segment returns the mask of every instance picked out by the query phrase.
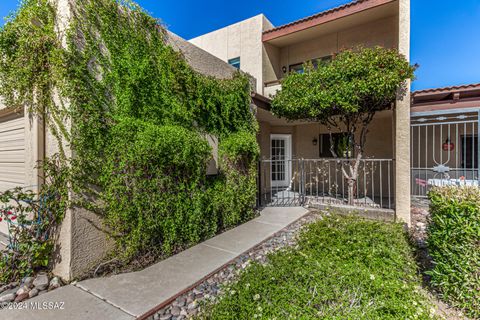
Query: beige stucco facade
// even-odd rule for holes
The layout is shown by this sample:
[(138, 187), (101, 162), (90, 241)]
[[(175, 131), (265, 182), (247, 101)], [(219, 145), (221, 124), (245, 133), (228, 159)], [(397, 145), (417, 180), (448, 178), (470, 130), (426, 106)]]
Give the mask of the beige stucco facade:
[[(409, 0), (386, 1), (386, 6), (346, 17), (300, 32), (265, 41), (263, 37), (266, 31), (275, 27), (263, 14), (193, 39), (188, 44), (173, 34), (169, 36), (169, 42), (175, 49), (183, 52), (188, 62), (198, 71), (212, 76), (224, 78), (233, 75), (234, 69), (222, 62), (240, 57), (241, 70), (254, 77), (254, 90), (267, 98), (282, 87), (278, 81), (283, 78), (291, 65), (334, 54), (343, 48), (377, 45), (398, 48), (407, 58), (409, 51)], [(397, 217), (409, 224), (410, 198), (410, 98), (408, 94), (403, 100), (398, 102), (394, 110), (379, 113), (371, 123), (366, 150), (366, 157), (380, 159), (395, 159), (395, 173), (393, 177), (395, 185), (395, 204)], [(100, 217), (86, 210), (74, 207), (68, 210), (59, 231), (54, 273), (68, 280), (80, 277), (103, 259), (113, 245), (107, 237)], [(24, 128), (23, 139), (24, 151), (23, 186), (35, 189), (42, 183), (41, 174), (35, 166), (38, 162), (59, 152), (59, 143), (63, 143), (64, 152), (70, 157), (72, 153), (65, 141), (59, 142), (41, 118), (24, 110), (11, 110), (0, 101), (0, 122), (23, 116)], [(257, 115), (260, 125), (258, 138), (263, 159), (270, 157), (272, 134), (291, 135), (292, 158), (315, 159), (320, 157), (318, 145), (312, 143), (322, 134), (327, 133), (326, 129), (315, 123), (290, 123), (275, 117), (267, 110), (258, 108)], [(58, 0), (58, 33), (66, 46), (65, 31), (69, 25), (72, 1)], [(6, 232), (6, 226), (0, 224), (0, 232)], [(68, 101), (62, 101), (62, 105), (68, 107)], [(65, 125), (69, 128), (69, 119), (65, 119)]]
[[(107, 238), (102, 225), (100, 217), (91, 212), (74, 207), (68, 210), (57, 234), (58, 238), (55, 257), (53, 264), (53, 272), (64, 279), (69, 280), (81, 276), (99, 262), (111, 248), (111, 243)], [(26, 109), (22, 110), (11, 109), (0, 100), (0, 123), (7, 123), (13, 119), (23, 119), (24, 125), (21, 131), (21, 140), (16, 133), (12, 133), (11, 143), (16, 142), (14, 148), (23, 148), (23, 158), (24, 168), (19, 172), (25, 176), (21, 180), (17, 179), (10, 183), (0, 181), (0, 186), (5, 186), (5, 189), (21, 186), (36, 192), (43, 182), (43, 176), (41, 171), (38, 167), (39, 162), (60, 152), (60, 143), (65, 156), (71, 157), (72, 153), (67, 143), (64, 139), (59, 140), (52, 132), (52, 122), (46, 124), (42, 117)], [(64, 45), (66, 45), (65, 32), (69, 25), (71, 10), (71, 3), (67, 0), (57, 0), (57, 16), (58, 16), (56, 29)], [(3, 221), (0, 225), (0, 232), (8, 233), (7, 224)], [(62, 105), (68, 108), (68, 101), (63, 100), (61, 104), (59, 95), (56, 99), (58, 106)], [(70, 126), (69, 119), (64, 119), (64, 124), (67, 130)]]
[[(95, 267), (103, 260), (113, 247), (113, 242), (108, 237), (108, 232), (103, 225), (101, 216), (89, 211), (75, 206), (67, 210), (58, 231), (53, 266), (53, 273), (66, 280), (70, 280), (81, 277)], [(14, 181), (2, 183), (2, 177), (0, 169), (0, 192), (17, 186), (21, 186), (35, 191), (42, 184), (43, 178), (42, 172), (37, 169), (38, 162), (62, 152), (68, 158), (75, 156), (66, 140), (55, 136), (51, 127), (56, 125), (50, 121), (47, 125), (43, 119), (27, 110), (14, 110), (5, 105), (0, 98), (0, 130), (2, 122), (7, 122), (13, 119), (17, 122), (23, 121), (24, 125), (10, 138), (18, 141), (18, 145), (22, 146), (22, 153), (17, 156), (22, 159), (22, 166), (19, 170), (20, 178)], [(168, 44), (181, 53), (194, 70), (200, 73), (218, 78), (231, 78), (235, 73), (236, 69), (214, 56), (169, 32), (166, 40)], [(69, 27), (73, 10), (76, 3), (68, 0), (54, 0), (57, 7), (57, 20), (56, 30), (63, 45), (67, 45), (65, 32)], [(208, 170), (208, 174), (216, 174), (218, 162), (218, 142), (216, 137), (210, 136), (205, 138), (214, 150), (212, 162)], [(69, 108), (69, 102), (58, 94), (55, 99), (58, 108)], [(260, 19), (244, 26), (247, 30), (251, 31), (264, 22)], [(71, 126), (69, 117), (62, 119), (63, 127), (68, 131)], [(7, 225), (0, 223), (0, 232), (8, 234)], [(253, 57), (256, 53), (245, 48), (246, 54)], [(72, 193), (71, 198), (79, 196)], [(255, 85), (255, 78), (251, 83)], [(2, 150), (0, 144), (0, 156)], [(256, 72), (253, 67), (252, 73)]]
[(241, 70), (249, 74), (255, 78), (257, 82), (256, 87), (257, 92), (261, 93), (263, 90), (264, 74), (270, 74), (274, 68), (271, 61), (267, 57), (266, 50), (262, 43), (262, 32), (273, 27), (273, 26), (263, 14), (254, 17), (221, 29), (212, 32), (190, 40), (191, 43), (226, 62), (232, 59), (240, 57)]
[[(196, 38), (192, 39), (192, 43), (225, 61), (240, 56), (242, 70), (248, 72), (257, 79), (257, 92), (266, 97), (272, 97), (281, 87), (281, 80), (290, 71), (292, 66), (308, 61), (333, 55), (341, 50), (360, 46), (367, 47), (379, 46), (398, 49), (409, 60), (410, 40), (410, 0), (372, 0), (333, 10), (276, 28), (262, 15), (257, 16)], [(367, 158), (384, 159), (391, 159), (394, 166), (391, 185), (395, 188), (394, 196), (396, 217), (410, 225), (410, 83), (406, 87), (407, 94), (403, 99), (397, 102), (394, 109), (378, 114), (371, 124), (365, 152)], [(275, 117), (266, 110), (258, 109), (256, 114), (260, 124), (258, 139), (261, 149), (262, 158), (271, 159), (271, 135), (286, 135), (291, 137), (291, 159), (316, 159), (320, 157), (318, 145), (313, 145), (312, 141), (328, 131), (317, 124), (309, 123), (290, 123)]]
[[(407, 82), (406, 89), (406, 96), (401, 100), (397, 101), (395, 108), (395, 124), (394, 131), (395, 141), (394, 145), (395, 155), (395, 185), (396, 201), (395, 205), (397, 218), (409, 225), (411, 224), (411, 185), (410, 156), (410, 111), (411, 91), (410, 82)], [(410, 61), (410, 0), (398, 0), (398, 50)]]
[[(101, 217), (94, 213), (74, 206), (67, 211), (58, 232), (58, 238), (53, 273), (67, 280), (78, 278), (95, 266), (102, 260), (112, 247), (112, 242), (108, 238), (103, 226)], [(66, 46), (66, 35), (65, 30), (67, 30), (70, 22), (74, 4), (67, 0), (57, 0), (57, 31), (61, 39), (64, 46)], [(60, 152), (60, 143), (67, 158), (71, 158), (73, 154), (67, 142), (59, 139), (53, 134), (50, 126), (55, 124), (50, 124), (45, 127), (45, 140), (44, 144), (45, 156), (48, 157)], [(61, 97), (59, 95), (56, 100), (59, 109), (62, 105), (67, 109), (69, 106), (69, 102), (64, 100), (60, 102)], [(69, 130), (70, 126), (70, 119), (64, 119), (64, 126)], [(76, 196), (72, 193), (70, 197), (74, 198)]]
[[(320, 149), (318, 144), (314, 145), (312, 140), (319, 139), (320, 134), (329, 134), (327, 128), (317, 123), (290, 123), (286, 121), (283, 122), (279, 121), (273, 124), (269, 122), (264, 110), (258, 115), (260, 127), (258, 138), (262, 156), (265, 160), (270, 157), (270, 134), (288, 134), (292, 135), (292, 158), (315, 159), (320, 157)], [(383, 111), (376, 115), (369, 127), (368, 139), (365, 148), (365, 158), (392, 159), (394, 154), (393, 141), (394, 143), (393, 132), (393, 111)]]
[[(345, 29), (329, 33), (316, 38), (301, 41), (277, 48), (277, 50), (268, 50), (268, 57), (274, 62), (274, 72), (265, 72), (265, 82), (279, 80), (286, 75), (282, 70), (284, 66), (288, 70), (289, 66), (332, 55), (346, 48), (353, 48), (357, 46), (381, 46), (391, 48), (397, 47), (396, 26), (396, 20), (394, 16), (384, 18)], [(267, 43), (267, 46), (274, 46)]]

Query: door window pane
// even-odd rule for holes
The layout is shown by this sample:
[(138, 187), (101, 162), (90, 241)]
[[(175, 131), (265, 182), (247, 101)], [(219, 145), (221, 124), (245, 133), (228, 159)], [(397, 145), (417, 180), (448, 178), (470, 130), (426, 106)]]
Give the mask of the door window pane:
[(272, 177), (272, 181), (284, 181), (286, 176), (286, 167), (285, 163), (286, 157), (286, 143), (285, 139), (271, 139), (271, 151), (272, 169), (271, 173)]

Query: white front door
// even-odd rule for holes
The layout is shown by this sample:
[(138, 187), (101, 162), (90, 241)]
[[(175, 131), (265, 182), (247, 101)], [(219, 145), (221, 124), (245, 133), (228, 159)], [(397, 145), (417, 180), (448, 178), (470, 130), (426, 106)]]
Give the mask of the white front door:
[(287, 134), (272, 134), (270, 138), (271, 174), (271, 187), (289, 187), (292, 174), (292, 140), (291, 135)]

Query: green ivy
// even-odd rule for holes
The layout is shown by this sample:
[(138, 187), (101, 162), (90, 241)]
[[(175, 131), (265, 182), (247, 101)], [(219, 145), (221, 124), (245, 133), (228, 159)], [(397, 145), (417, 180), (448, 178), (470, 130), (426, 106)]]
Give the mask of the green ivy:
[(215, 180), (209, 190), (208, 198), (211, 200), (209, 209), (214, 212), (220, 213), (219, 219), (219, 225), (225, 228), (231, 227), (248, 220), (252, 218), (255, 214), (254, 206), (255, 206), (257, 187), (256, 189), (257, 168), (256, 164), (259, 156), (259, 147), (255, 135), (242, 131), (231, 135), (220, 143), (219, 150), (221, 173), (220, 179)]
[[(233, 225), (252, 217), (255, 200), (255, 162), (259, 151), (254, 137), (258, 126), (250, 106), (250, 79), (238, 71), (229, 79), (221, 80), (196, 73), (181, 55), (166, 43), (166, 31), (159, 21), (150, 16), (134, 2), (126, 0), (79, 0), (72, 4), (73, 14), (67, 33), (65, 46), (55, 31), (56, 11), (47, 0), (25, 0), (18, 12), (0, 30), (0, 56), (6, 57), (0, 61), (0, 95), (5, 96), (7, 105), (16, 107), (29, 106), (28, 112), (46, 117), (49, 129), (56, 134), (61, 148), (67, 142), (75, 157), (69, 158), (60, 147), (59, 159), (69, 173), (64, 182), (73, 188), (75, 205), (84, 207), (104, 216), (105, 225), (117, 244), (116, 254), (128, 261), (139, 255), (151, 253), (166, 255), (193, 244)], [(225, 162), (218, 176), (206, 178), (206, 164), (211, 158), (211, 149), (205, 138), (206, 133), (218, 136)], [(54, 205), (60, 213), (68, 202), (63, 197)]]
[(204, 190), (206, 165), (211, 153), (208, 143), (197, 134), (179, 126), (161, 126), (147, 122), (127, 118), (121, 120), (112, 130), (113, 140), (107, 150), (110, 155), (102, 173), (101, 181), (104, 188), (102, 197), (106, 202), (105, 212), (107, 224), (114, 233), (127, 256), (157, 248), (168, 255), (178, 246), (189, 245), (213, 234), (205, 231), (213, 228), (206, 228), (202, 221), (206, 220), (202, 208), (202, 195)]

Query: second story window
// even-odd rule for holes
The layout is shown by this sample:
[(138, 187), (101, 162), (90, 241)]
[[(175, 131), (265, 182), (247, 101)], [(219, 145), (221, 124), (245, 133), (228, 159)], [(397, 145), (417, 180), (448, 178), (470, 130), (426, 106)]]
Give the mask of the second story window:
[[(331, 54), (330, 56), (327, 56), (310, 60), (310, 61), (315, 69), (319, 66), (323, 66), (331, 62), (332, 58)], [(289, 66), (289, 71), (291, 72), (300, 73), (304, 73), (304, 63), (297, 63), (299, 64), (294, 64)]]
[(291, 72), (300, 73), (300, 74), (304, 73), (304, 68), (303, 63), (299, 63), (299, 64), (290, 65), (289, 70)]
[(238, 58), (229, 59), (228, 62), (230, 65), (238, 69), (240, 69), (240, 57), (236, 57)]

